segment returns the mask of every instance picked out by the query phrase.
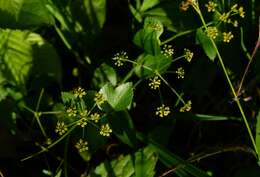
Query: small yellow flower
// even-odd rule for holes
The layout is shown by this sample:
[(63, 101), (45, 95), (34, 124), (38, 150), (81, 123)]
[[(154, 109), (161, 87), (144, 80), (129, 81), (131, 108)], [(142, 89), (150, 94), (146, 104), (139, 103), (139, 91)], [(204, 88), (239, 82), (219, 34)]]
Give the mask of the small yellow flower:
[(74, 108), (69, 108), (66, 110), (66, 114), (67, 113), (69, 117), (76, 117), (77, 115), (77, 110)]
[(149, 27), (150, 28), (156, 31), (161, 31), (162, 29), (161, 25), (159, 24), (150, 24)]
[(95, 101), (97, 105), (99, 105), (103, 104), (106, 100), (105, 96), (101, 93), (100, 94), (99, 92), (95, 94), (95, 96), (94, 101)]
[(219, 18), (219, 20), (225, 23), (227, 22), (230, 16), (230, 15), (229, 11), (228, 13), (223, 13)]
[(185, 75), (185, 70), (181, 67), (179, 68), (178, 68), (176, 72), (177, 74), (177, 78), (179, 79), (183, 79)]
[(155, 90), (160, 87), (161, 81), (158, 77), (159, 76), (156, 76), (153, 78), (148, 79), (150, 80), (149, 86), (150, 88)]
[(68, 129), (66, 124), (62, 121), (63, 122), (58, 121), (56, 127), (55, 132), (59, 134), (59, 135), (63, 135), (65, 132), (66, 134), (66, 132)]
[(218, 35), (218, 29), (215, 27), (208, 27), (207, 30), (207, 36), (213, 39), (217, 39), (216, 38)]
[(75, 147), (78, 149), (78, 150), (80, 153), (88, 150), (88, 145), (87, 147), (88, 143), (88, 142), (81, 139), (76, 143)]
[(192, 103), (190, 99), (184, 106), (180, 108), (180, 112), (187, 112), (191, 110), (191, 105)]
[(185, 59), (189, 62), (192, 60), (193, 56), (193, 52), (192, 52), (188, 49), (185, 48), (184, 51), (184, 55)]
[(96, 123), (101, 119), (100, 114), (96, 113), (90, 115), (90, 119)]
[(161, 51), (162, 54), (167, 57), (171, 57), (174, 53), (174, 48), (173, 50), (172, 45), (164, 45), (163, 47), (163, 51)]
[(227, 32), (223, 32), (223, 42), (229, 43), (230, 41), (234, 36), (231, 32), (225, 33)]
[(100, 130), (100, 134), (103, 136), (110, 136), (111, 132), (112, 134), (112, 129), (110, 128), (108, 124), (104, 124), (106, 125), (102, 125)]
[(164, 117), (168, 116), (169, 113), (170, 115), (170, 108), (169, 107), (164, 105), (163, 103), (162, 106), (157, 108), (156, 115), (158, 115), (160, 117)]
[(245, 17), (245, 13), (243, 7), (239, 7), (238, 12), (240, 17), (243, 18)]
[(207, 7), (208, 12), (215, 12), (217, 5), (215, 2), (211, 1), (209, 1), (208, 4), (204, 5)]
[(127, 53), (123, 51), (119, 53), (116, 53), (112, 59), (113, 60), (115, 60), (115, 63), (114, 64), (119, 67), (123, 65), (123, 61), (127, 59), (128, 59)]
[(74, 96), (77, 98), (84, 98), (82, 97), (86, 95), (86, 94), (85, 90), (83, 88), (79, 87), (72, 92), (74, 92)]

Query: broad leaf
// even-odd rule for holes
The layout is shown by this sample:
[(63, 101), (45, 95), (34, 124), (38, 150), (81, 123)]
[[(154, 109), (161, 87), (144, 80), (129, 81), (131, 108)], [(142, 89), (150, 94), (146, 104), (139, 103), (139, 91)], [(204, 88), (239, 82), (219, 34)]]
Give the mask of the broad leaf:
[(155, 56), (151, 55), (147, 54), (149, 55), (141, 55), (137, 60), (138, 65), (135, 68), (135, 72), (138, 77), (149, 77), (153, 75), (155, 71), (162, 73), (166, 71), (169, 67), (172, 61), (172, 59), (165, 56), (161, 54)]
[(159, 4), (160, 2), (160, 0), (144, 0), (144, 1), (141, 6), (140, 11), (146, 11), (146, 10), (151, 8), (154, 7), (154, 6)]
[(89, 174), (88, 177), (108, 177), (112, 176), (117, 177), (153, 177), (155, 173), (154, 169), (157, 161), (157, 159), (152, 148), (148, 146), (148, 147), (145, 148), (136, 152), (135, 154), (131, 155), (121, 156), (117, 159), (110, 162), (107, 161), (103, 163), (96, 167), (96, 169)]
[(0, 0), (0, 27), (11, 28), (22, 28), (33, 27), (45, 24), (54, 24), (54, 20), (48, 11), (45, 6), (46, 4), (46, 0)]
[(215, 61), (214, 60), (216, 57), (217, 53), (210, 39), (204, 31), (203, 31), (200, 27), (197, 31), (196, 35), (197, 41), (202, 47), (204, 51), (211, 61)]
[(100, 67), (95, 70), (93, 79), (92, 81), (95, 87), (100, 88), (106, 84), (108, 82), (110, 82), (114, 87), (117, 83), (117, 76), (115, 70), (110, 66), (104, 63), (103, 62)]
[(144, 49), (145, 52), (149, 54), (155, 55), (160, 54), (160, 42), (159, 38), (163, 32), (163, 26), (161, 22), (158, 19), (150, 17), (147, 17), (145, 20), (143, 29), (139, 30), (134, 37), (134, 38), (133, 42), (138, 46)]
[(107, 102), (117, 111), (123, 110), (127, 109), (128, 105), (129, 107), (131, 103), (133, 98), (133, 88), (132, 83), (124, 83), (115, 88), (113, 88), (112, 84), (107, 84), (101, 89), (101, 93), (103, 93), (106, 98)]

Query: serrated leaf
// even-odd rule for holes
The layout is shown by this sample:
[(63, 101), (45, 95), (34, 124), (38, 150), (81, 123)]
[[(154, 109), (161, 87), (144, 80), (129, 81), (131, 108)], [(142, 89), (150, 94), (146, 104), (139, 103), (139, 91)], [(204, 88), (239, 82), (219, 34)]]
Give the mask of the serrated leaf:
[(0, 0), (0, 25), (1, 27), (14, 28), (20, 28), (33, 27), (38, 26), (44, 24), (54, 24), (54, 20), (50, 14), (49, 13), (45, 6), (46, 4), (46, 0)]
[(101, 93), (103, 93), (106, 98), (107, 102), (117, 111), (124, 110), (131, 104), (133, 97), (133, 88), (132, 83), (128, 83), (130, 82), (122, 84), (115, 88), (114, 89), (111, 83), (107, 84), (101, 89)]
[[(165, 56), (161, 54), (155, 56), (151, 55), (147, 54), (149, 55), (141, 55), (137, 60), (138, 65), (135, 68), (135, 72), (138, 77), (149, 77), (155, 74), (154, 72), (156, 71), (162, 74), (164, 72), (169, 68), (172, 61), (172, 59)], [(148, 68), (145, 68), (146, 67)]]
[(196, 33), (196, 38), (199, 43), (202, 47), (205, 53), (209, 58), (213, 62), (216, 57), (217, 53), (210, 39), (204, 31), (200, 28), (199, 28)]

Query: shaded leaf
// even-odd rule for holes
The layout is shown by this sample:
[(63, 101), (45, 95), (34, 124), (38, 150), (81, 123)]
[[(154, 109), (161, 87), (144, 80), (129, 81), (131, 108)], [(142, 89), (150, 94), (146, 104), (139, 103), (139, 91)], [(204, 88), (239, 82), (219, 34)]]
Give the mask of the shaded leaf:
[(133, 88), (132, 83), (128, 83), (130, 82), (119, 85), (115, 88), (113, 88), (112, 84), (107, 84), (101, 89), (101, 93), (103, 93), (106, 98), (106, 99), (111, 106), (117, 111), (123, 110), (127, 108), (132, 103), (133, 95)]

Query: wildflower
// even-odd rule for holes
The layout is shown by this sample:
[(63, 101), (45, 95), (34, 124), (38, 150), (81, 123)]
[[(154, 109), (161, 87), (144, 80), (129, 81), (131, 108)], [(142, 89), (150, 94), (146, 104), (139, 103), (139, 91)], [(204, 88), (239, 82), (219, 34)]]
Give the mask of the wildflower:
[(69, 117), (76, 117), (77, 115), (77, 110), (74, 108), (69, 108), (66, 110), (66, 114), (67, 113)]
[(208, 27), (207, 30), (207, 36), (213, 39), (217, 39), (216, 38), (218, 35), (218, 29), (215, 27)]
[(189, 62), (192, 60), (193, 56), (193, 52), (192, 52), (188, 49), (185, 48), (184, 51), (184, 55), (185, 59)]
[(190, 5), (190, 3), (185, 1), (182, 1), (179, 7), (181, 11), (187, 11)]
[(243, 18), (245, 17), (245, 13), (243, 7), (239, 7), (238, 12), (240, 17)]
[(227, 32), (223, 32), (223, 42), (229, 43), (230, 41), (234, 36), (231, 32), (225, 33)]
[(62, 121), (63, 122), (58, 121), (56, 127), (55, 132), (59, 134), (59, 135), (63, 135), (65, 132), (66, 134), (66, 132), (68, 129), (66, 124)]
[(162, 54), (167, 57), (171, 57), (174, 53), (174, 48), (173, 50), (172, 45), (164, 45), (163, 47), (163, 51), (161, 51)]
[(176, 74), (177, 72), (177, 77), (178, 79), (182, 78), (183, 79), (185, 75), (185, 70), (181, 67), (177, 69)]
[(211, 1), (209, 1), (208, 4), (204, 5), (207, 7), (208, 12), (213, 12), (217, 9), (214, 9), (218, 6), (217, 5), (215, 2)]
[(115, 60), (115, 65), (119, 67), (123, 65), (123, 61), (127, 59), (128, 59), (127, 53), (123, 51), (119, 53), (116, 53), (112, 59), (113, 60)]
[(229, 11), (228, 13), (223, 13), (219, 18), (219, 20), (223, 22), (227, 22), (230, 16), (230, 15)]
[(77, 124), (78, 125), (82, 127), (83, 129), (87, 124), (87, 111), (83, 111), (85, 112), (81, 112), (80, 115), (80, 119)]
[(235, 27), (238, 27), (238, 21), (236, 19), (233, 23), (234, 28)]
[(164, 117), (168, 115), (169, 113), (170, 115), (170, 108), (169, 107), (164, 105), (163, 103), (162, 106), (157, 108), (156, 115), (158, 115), (160, 117)]
[(90, 116), (91, 120), (92, 120), (96, 123), (101, 119), (100, 115), (97, 113), (92, 114)]
[(159, 24), (150, 24), (149, 27), (150, 28), (155, 31), (161, 31), (162, 29), (161, 25)]
[(180, 108), (180, 112), (187, 112), (191, 110), (191, 105), (192, 103), (190, 99), (184, 106)]
[(86, 94), (85, 90), (83, 88), (79, 87), (72, 92), (74, 92), (74, 96), (77, 98), (84, 98), (82, 97), (86, 95)]
[(155, 90), (160, 87), (161, 81), (158, 77), (159, 76), (156, 76), (153, 78), (148, 79), (150, 80), (149, 86), (150, 88)]
[(87, 147), (88, 143), (88, 142), (81, 139), (76, 143), (75, 147), (78, 149), (78, 150), (80, 153), (88, 150), (88, 145)]
[(95, 96), (94, 100), (96, 103), (96, 104), (100, 105), (104, 103), (106, 100), (105, 96), (101, 93), (96, 93)]
[(110, 136), (110, 133), (112, 133), (112, 129), (110, 128), (108, 124), (103, 125), (101, 127), (100, 134), (103, 136)]

